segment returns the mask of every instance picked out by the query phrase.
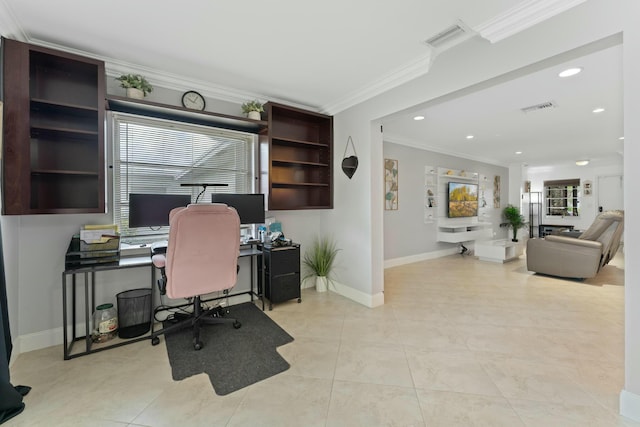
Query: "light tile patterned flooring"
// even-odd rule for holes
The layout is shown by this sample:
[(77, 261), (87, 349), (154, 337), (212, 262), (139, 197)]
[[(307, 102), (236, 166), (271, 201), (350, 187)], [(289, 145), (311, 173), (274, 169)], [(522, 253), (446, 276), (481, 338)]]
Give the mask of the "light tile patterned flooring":
[[(296, 339), (278, 350), (292, 365), (288, 371), (224, 397), (216, 396), (205, 374), (173, 382), (164, 344), (154, 347), (147, 341), (63, 362), (61, 346), (21, 354), (12, 368), (12, 383), (32, 385), (33, 390), (25, 399), (27, 410), (6, 426), (437, 426), (640, 426), (618, 415), (618, 395), (623, 386), (623, 307), (623, 258), (620, 254), (597, 278), (581, 282), (534, 275), (526, 271), (524, 258), (503, 265), (478, 261), (474, 257), (457, 255), (389, 269), (385, 271), (385, 305), (371, 310), (330, 292), (320, 294), (311, 289), (303, 289), (303, 302), (278, 304), (269, 314)], [(202, 351), (225, 351), (210, 342)]]

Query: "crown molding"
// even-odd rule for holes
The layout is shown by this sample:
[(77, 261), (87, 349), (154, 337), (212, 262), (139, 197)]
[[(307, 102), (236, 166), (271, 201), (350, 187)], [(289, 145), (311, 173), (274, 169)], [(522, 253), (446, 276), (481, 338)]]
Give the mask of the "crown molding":
[(22, 28), (19, 24), (11, 8), (6, 3), (4, 0), (0, 0), (0, 34), (5, 37), (19, 41), (27, 41), (28, 38)]
[(333, 103), (323, 106), (320, 110), (329, 115), (333, 115), (345, 110), (353, 106), (425, 74), (429, 71), (434, 58), (433, 54), (433, 50), (430, 46), (426, 46), (428, 53), (416, 59), (393, 71), (375, 82), (349, 94)]
[(492, 43), (495, 43), (526, 29), (536, 24), (561, 13), (586, 1), (587, 0), (527, 0), (512, 8), (473, 28), (473, 30)]
[(29, 39), (29, 43), (94, 59), (104, 61), (105, 65), (105, 73), (107, 77), (117, 77), (123, 74), (131, 73), (144, 75), (150, 83), (156, 86), (171, 90), (184, 91), (197, 87), (199, 92), (204, 96), (214, 98), (218, 100), (241, 104), (250, 99), (254, 99), (277, 102), (303, 109), (314, 111), (319, 109), (307, 105), (262, 94), (245, 91), (235, 88), (218, 85), (202, 80), (185, 78), (171, 73), (162, 72), (146, 67), (76, 49), (37, 39)]
[(465, 159), (484, 163), (504, 167), (508, 167), (508, 165), (498, 162), (494, 159), (477, 156), (471, 156), (467, 154), (450, 150), (443, 150), (442, 148), (430, 146), (418, 141), (411, 139), (402, 137), (392, 134), (385, 133), (383, 137), (383, 142), (393, 143), (418, 149), (452, 156)]

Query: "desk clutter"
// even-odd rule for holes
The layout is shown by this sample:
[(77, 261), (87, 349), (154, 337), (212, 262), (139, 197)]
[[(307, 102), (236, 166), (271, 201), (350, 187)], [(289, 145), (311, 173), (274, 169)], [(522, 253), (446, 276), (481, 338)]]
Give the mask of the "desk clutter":
[(120, 258), (120, 237), (116, 225), (85, 225), (80, 231), (72, 237), (65, 256), (65, 268), (70, 269), (99, 264), (110, 263), (117, 263)]

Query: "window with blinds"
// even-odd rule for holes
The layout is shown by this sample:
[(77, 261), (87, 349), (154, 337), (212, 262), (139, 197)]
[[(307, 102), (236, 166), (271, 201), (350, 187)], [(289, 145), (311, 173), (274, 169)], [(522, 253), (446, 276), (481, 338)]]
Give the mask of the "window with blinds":
[(575, 217), (579, 216), (579, 199), (580, 179), (568, 179), (562, 180), (544, 181), (546, 212), (546, 216), (571, 216)]
[[(129, 193), (160, 194), (190, 194), (193, 203), (200, 194), (199, 202), (211, 202), (211, 192), (238, 193), (253, 193), (255, 189), (256, 165), (256, 135), (248, 133), (118, 113), (114, 113), (112, 117), (114, 148), (114, 222), (119, 224), (122, 236), (138, 236), (168, 234), (168, 226), (157, 229), (128, 228)], [(201, 194), (202, 186), (181, 186), (181, 184), (227, 184), (227, 187), (208, 187), (205, 193)]]

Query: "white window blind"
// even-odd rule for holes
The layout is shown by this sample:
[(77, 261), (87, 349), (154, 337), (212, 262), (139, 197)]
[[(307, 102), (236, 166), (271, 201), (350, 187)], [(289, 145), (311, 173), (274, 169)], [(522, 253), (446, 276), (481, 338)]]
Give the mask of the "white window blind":
[(254, 193), (255, 170), (255, 135), (248, 133), (117, 113), (113, 115), (114, 161), (114, 220), (120, 227), (122, 236), (141, 236), (168, 233), (168, 226), (160, 229), (128, 228), (128, 194), (133, 193), (158, 194), (191, 194), (193, 203), (203, 187), (184, 187), (180, 184), (228, 184), (228, 187), (210, 187), (200, 197), (199, 202), (211, 202), (211, 192), (237, 193)]

